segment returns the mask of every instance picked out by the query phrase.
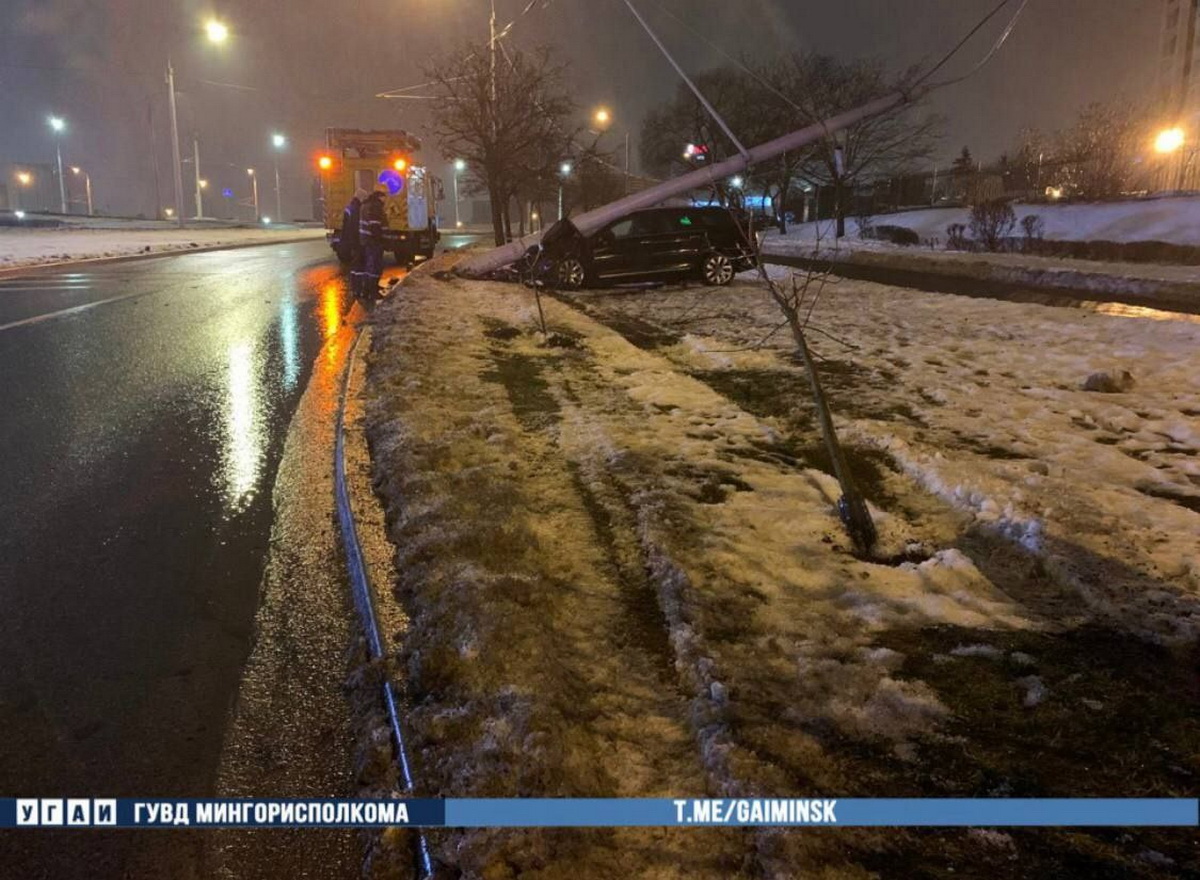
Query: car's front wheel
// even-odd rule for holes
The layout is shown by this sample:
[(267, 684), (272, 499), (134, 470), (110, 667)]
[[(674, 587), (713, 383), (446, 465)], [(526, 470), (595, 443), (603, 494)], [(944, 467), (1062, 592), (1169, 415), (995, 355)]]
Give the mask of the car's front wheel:
[(734, 268), (728, 257), (718, 253), (714, 253), (705, 258), (701, 267), (701, 274), (705, 283), (715, 286), (723, 286), (728, 284), (732, 281), (734, 274)]
[(558, 261), (555, 267), (554, 278), (557, 286), (563, 289), (577, 289), (583, 286), (586, 275), (585, 267), (578, 258), (569, 256)]

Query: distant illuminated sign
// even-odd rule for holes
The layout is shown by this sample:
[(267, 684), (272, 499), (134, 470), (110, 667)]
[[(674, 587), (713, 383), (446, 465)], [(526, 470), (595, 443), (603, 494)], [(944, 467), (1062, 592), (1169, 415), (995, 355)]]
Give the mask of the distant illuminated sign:
[(386, 187), (390, 195), (394, 196), (403, 191), (405, 184), (403, 175), (393, 169), (386, 169), (378, 175), (378, 182)]
[(230, 199), (234, 198), (234, 192), (229, 188), (225, 188), (222, 193), (225, 198), (230, 198)]

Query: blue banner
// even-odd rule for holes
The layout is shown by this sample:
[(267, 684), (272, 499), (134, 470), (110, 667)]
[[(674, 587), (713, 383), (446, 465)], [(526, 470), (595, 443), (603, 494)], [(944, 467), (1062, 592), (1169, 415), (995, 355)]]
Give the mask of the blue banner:
[(203, 799), (0, 798), (0, 828), (325, 827), (510, 827), (757, 826), (940, 827), (973, 826), (1035, 827), (1040, 826), (1081, 827), (1124, 826), (1195, 827), (1200, 823), (1200, 801), (1192, 799), (1085, 798), (1077, 799), (838, 799), (834, 798), (512, 799)]

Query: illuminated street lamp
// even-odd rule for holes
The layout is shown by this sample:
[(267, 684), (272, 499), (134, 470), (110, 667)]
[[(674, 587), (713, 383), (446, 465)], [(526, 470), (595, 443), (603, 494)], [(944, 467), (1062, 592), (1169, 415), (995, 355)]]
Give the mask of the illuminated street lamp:
[(206, 36), (210, 42), (218, 44), (225, 42), (229, 35), (229, 31), (226, 25), (218, 20), (213, 19), (206, 22), (205, 26)]
[(59, 184), (61, 213), (65, 215), (68, 211), (61, 153), (61, 135), (66, 126), (65, 122), (61, 117), (52, 116), (47, 120), (55, 135), (58, 180)]
[(1187, 138), (1183, 128), (1177, 126), (1160, 131), (1155, 139), (1154, 145), (1155, 151), (1167, 157), (1178, 152), (1178, 176), (1175, 189), (1181, 191), (1184, 187), (1187, 169), (1196, 152), (1195, 147), (1184, 151), (1187, 144)]
[(463, 224), (460, 218), (460, 207), (458, 182), (459, 174), (466, 169), (466, 162), (461, 159), (457, 159), (453, 164), (453, 183), (455, 218), (455, 224), (456, 228), (461, 228)]
[(87, 209), (88, 216), (92, 216), (94, 212), (93, 207), (92, 190), (90, 180), (90, 175), (78, 166), (72, 166), (71, 171), (77, 176), (82, 174), (85, 182), (85, 186)]
[(282, 217), (280, 179), (278, 161), (278, 152), (284, 149), (287, 143), (286, 137), (280, 133), (274, 133), (272, 136), (272, 144), (276, 151), (274, 158), (275, 192), (276, 208), (276, 217)]
[(252, 183), (254, 217), (257, 222), (260, 218), (260, 214), (258, 192), (257, 177), (253, 168), (248, 168), (247, 171)]
[(1160, 153), (1167, 154), (1172, 153), (1180, 149), (1184, 144), (1186, 139), (1183, 129), (1178, 127), (1174, 127), (1160, 131), (1155, 140), (1155, 150)]

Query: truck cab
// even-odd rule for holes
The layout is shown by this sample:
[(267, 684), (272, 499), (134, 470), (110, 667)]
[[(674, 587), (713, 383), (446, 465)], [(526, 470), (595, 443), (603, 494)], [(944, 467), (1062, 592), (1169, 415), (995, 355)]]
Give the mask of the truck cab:
[(393, 253), (398, 264), (406, 266), (432, 257), (439, 235), (436, 223), (435, 196), (440, 189), (426, 168), (416, 162), (422, 144), (418, 138), (402, 130), (331, 129), (326, 129), (326, 148), (318, 160), (327, 240), (341, 260), (349, 256), (341, 246), (343, 210), (358, 189), (383, 192), (387, 225), (384, 231), (385, 249)]

